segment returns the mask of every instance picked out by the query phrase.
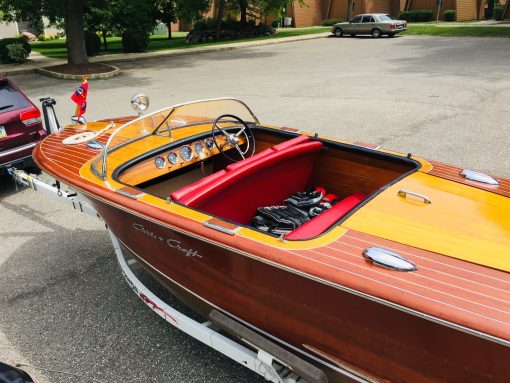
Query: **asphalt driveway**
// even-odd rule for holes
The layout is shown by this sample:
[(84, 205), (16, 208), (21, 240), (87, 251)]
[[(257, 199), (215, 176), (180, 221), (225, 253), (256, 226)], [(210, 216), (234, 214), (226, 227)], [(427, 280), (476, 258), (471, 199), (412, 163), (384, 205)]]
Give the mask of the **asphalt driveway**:
[[(361, 38), (329, 38), (216, 53), (120, 63), (122, 74), (110, 80), (90, 82), (87, 119), (133, 114), (128, 104), (132, 94), (143, 91), (151, 98), (151, 111), (173, 103), (202, 98), (232, 96), (244, 100), (264, 123), (290, 126), (354, 141), (365, 141), (396, 150), (510, 177), (510, 88), (508, 39), (405, 37), (375, 39)], [(0, 308), (0, 359), (13, 363), (22, 362), (45, 370), (27, 369), (45, 382), (263, 382), (260, 378), (169, 326), (144, 306), (124, 282), (103, 224), (26, 190), (17, 194), (9, 179), (3, 176), (0, 180)], [(32, 100), (44, 95), (56, 96), (59, 119), (67, 123), (75, 108), (69, 97), (78, 84), (29, 74), (10, 77)]]

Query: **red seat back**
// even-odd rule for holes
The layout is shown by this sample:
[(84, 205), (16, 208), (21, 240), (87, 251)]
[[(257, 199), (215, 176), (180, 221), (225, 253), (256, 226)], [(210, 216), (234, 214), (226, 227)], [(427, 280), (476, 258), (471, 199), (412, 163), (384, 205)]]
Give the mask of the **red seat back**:
[(326, 211), (315, 217), (291, 232), (285, 236), (285, 239), (292, 240), (303, 240), (312, 238), (321, 234), (339, 220), (359, 203), (366, 198), (366, 195), (362, 193), (357, 193), (342, 200)]
[(249, 224), (256, 213), (258, 207), (281, 204), (283, 200), (295, 192), (306, 189), (309, 185), (316, 158), (323, 145), (317, 141), (312, 141), (272, 153), (237, 169), (228, 172), (212, 182), (208, 182), (205, 186), (186, 195), (181, 199), (181, 203), (239, 223)]

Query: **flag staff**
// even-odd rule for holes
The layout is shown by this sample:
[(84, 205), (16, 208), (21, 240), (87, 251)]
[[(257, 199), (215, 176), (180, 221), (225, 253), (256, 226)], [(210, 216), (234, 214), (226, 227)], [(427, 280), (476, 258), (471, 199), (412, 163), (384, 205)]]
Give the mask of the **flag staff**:
[[(79, 116), (80, 114), (80, 105), (77, 104), (75, 111), (75, 116)], [(86, 82), (87, 82), (88, 76), (87, 74), (83, 74), (82, 79), (82, 84)]]

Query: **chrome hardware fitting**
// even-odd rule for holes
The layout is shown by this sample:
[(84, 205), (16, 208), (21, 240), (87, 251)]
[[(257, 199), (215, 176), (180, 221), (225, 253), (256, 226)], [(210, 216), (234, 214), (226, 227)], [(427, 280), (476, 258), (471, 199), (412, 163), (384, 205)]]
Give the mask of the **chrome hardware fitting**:
[(486, 174), (467, 169), (465, 169), (460, 172), (460, 175), (464, 176), (466, 179), (477, 182), (493, 185), (499, 185), (499, 181), (494, 178)]
[(413, 263), (400, 255), (385, 249), (376, 247), (371, 247), (363, 250), (363, 255), (365, 259), (373, 263), (374, 265), (382, 267), (387, 269), (399, 271), (413, 271), (417, 270), (417, 266)]
[(235, 235), (240, 228), (239, 227), (231, 228), (223, 226), (220, 224), (213, 222), (210, 221), (206, 221), (202, 224), (207, 227), (221, 232), (230, 235)]
[(397, 194), (399, 197), (406, 198), (406, 200), (408, 195), (409, 195), (423, 199), (423, 203), (427, 204), (431, 204), (432, 202), (428, 197), (422, 194), (417, 193), (412, 191), (406, 190), (399, 190)]

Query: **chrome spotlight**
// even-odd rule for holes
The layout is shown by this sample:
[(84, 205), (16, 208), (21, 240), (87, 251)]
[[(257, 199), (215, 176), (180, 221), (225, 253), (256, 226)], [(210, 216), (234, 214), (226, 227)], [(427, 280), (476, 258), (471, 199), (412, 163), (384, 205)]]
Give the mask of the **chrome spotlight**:
[(148, 96), (142, 93), (137, 93), (132, 97), (131, 101), (131, 105), (133, 109), (137, 112), (139, 116), (143, 115), (143, 113), (149, 106), (149, 100)]

